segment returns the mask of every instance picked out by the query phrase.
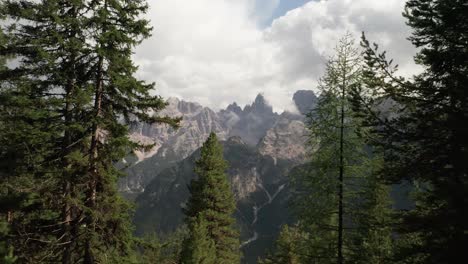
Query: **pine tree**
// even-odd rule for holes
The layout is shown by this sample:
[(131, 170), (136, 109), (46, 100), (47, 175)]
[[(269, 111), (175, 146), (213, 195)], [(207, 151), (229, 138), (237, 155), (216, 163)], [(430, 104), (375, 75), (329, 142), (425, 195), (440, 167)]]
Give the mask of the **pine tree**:
[(181, 263), (181, 255), (182, 245), (187, 235), (187, 230), (185, 226), (182, 226), (172, 233), (161, 238), (157, 235), (153, 233), (149, 234), (145, 234), (143, 237), (138, 239), (137, 243), (138, 253), (137, 251), (138, 259), (137, 263), (146, 264), (159, 263), (164, 264), (168, 264)]
[[(314, 154), (313, 161), (314, 169), (306, 183), (314, 190), (309, 190), (310, 194), (306, 199), (301, 199), (303, 204), (301, 208), (307, 203), (312, 203), (311, 208), (302, 212), (302, 218), (307, 219), (307, 224), (314, 229), (313, 234), (318, 237), (311, 241), (315, 242), (312, 247), (317, 248), (313, 254), (318, 259), (323, 259), (324, 263), (343, 263), (346, 245), (344, 240), (349, 238), (345, 231), (350, 229), (349, 223), (345, 228), (344, 215), (349, 219), (349, 214), (353, 209), (346, 206), (345, 202), (352, 197), (348, 196), (352, 190), (347, 185), (358, 180), (351, 180), (360, 176), (356, 174), (357, 164), (363, 157), (363, 144), (354, 132), (356, 124), (352, 121), (347, 95), (352, 86), (359, 85), (360, 69), (360, 60), (358, 52), (349, 36), (345, 36), (337, 47), (335, 58), (331, 58), (327, 65), (326, 72), (320, 83), (321, 95), (317, 106), (310, 115), (310, 137), (317, 150)], [(325, 234), (319, 236), (319, 232)]]
[[(8, 216), (7, 219), (0, 219), (0, 263), (10, 264), (15, 263), (16, 259), (13, 255), (13, 249), (9, 242), (8, 236), (9, 232), (8, 223)], [(6, 70), (6, 58), (0, 55), (0, 74)], [(0, 27), (0, 47), (6, 46), (6, 39)], [(0, 194), (0, 204), (2, 208), (6, 205), (4, 201), (5, 196), (6, 192), (2, 191)], [(0, 144), (4, 142), (3, 138), (4, 136), (3, 134), (4, 130), (0, 128)], [(4, 156), (5, 147), (0, 147), (0, 159), (5, 157)], [(6, 176), (0, 172), (0, 182), (1, 184)], [(0, 119), (0, 127), (4, 127), (6, 125), (2, 119)], [(3, 97), (3, 90), (0, 86), (0, 99), (4, 98)], [(0, 107), (0, 115), (4, 113), (3, 108), (4, 107)], [(4, 185), (0, 184), (0, 188), (3, 189)], [(8, 212), (5, 213), (8, 215)]]
[[(308, 263), (367, 263), (366, 259), (378, 258), (381, 250), (387, 252), (387, 244), (372, 244), (372, 251), (367, 252), (367, 258), (361, 255), (364, 248), (371, 249), (369, 242), (377, 239), (388, 240), (391, 234), (377, 231), (377, 225), (371, 225), (370, 220), (381, 213), (386, 216), (385, 223), (388, 219), (388, 212), (391, 207), (380, 198), (388, 199), (388, 191), (375, 180), (378, 165), (375, 161), (379, 155), (366, 147), (366, 132), (361, 126), (361, 120), (352, 107), (350, 99), (351, 92), (361, 85), (362, 71), (362, 59), (351, 37), (347, 35), (340, 42), (336, 51), (336, 56), (328, 62), (326, 72), (320, 83), (321, 94), (316, 108), (309, 115), (310, 142), (313, 153), (308, 172), (298, 174), (292, 179), (298, 193), (294, 203), (302, 231), (309, 233), (308, 244)], [(378, 238), (371, 237), (378, 234)]]
[[(12, 57), (19, 56), (21, 65), (15, 69), (5, 67), (1, 69), (0, 95), (2, 103), (0, 107), (0, 141), (0, 166), (1, 188), (0, 188), (2, 207), (1, 215), (6, 218), (10, 232), (9, 240), (15, 249), (19, 262), (34, 263), (39, 262), (46, 256), (55, 256), (58, 245), (57, 223), (61, 222), (59, 214), (56, 210), (59, 206), (55, 194), (60, 194), (57, 177), (52, 177), (57, 171), (56, 162), (60, 156), (55, 152), (61, 131), (56, 121), (60, 120), (59, 99), (44, 95), (53, 89), (44, 87), (46, 82), (53, 82), (52, 78), (38, 78), (34, 83), (31, 79), (47, 67), (39, 62), (44, 61), (49, 57), (40, 46), (40, 41), (36, 40), (37, 46), (32, 45), (30, 39), (23, 37), (33, 30), (33, 25), (22, 30), (5, 26), (6, 43), (1, 46), (0, 54)], [(4, 1), (1, 9), (3, 18), (4, 12), (10, 17), (16, 18), (22, 15), (30, 17), (37, 16), (39, 12), (22, 13), (18, 5)], [(17, 30), (18, 35), (10, 33)], [(36, 34), (45, 34), (43, 31)], [(28, 63), (27, 67), (22, 63)]]
[(357, 234), (355, 236), (355, 246), (357, 250), (350, 252), (350, 263), (373, 263), (378, 264), (391, 263), (394, 252), (395, 244), (393, 237), (394, 219), (393, 221), (394, 212), (392, 208), (392, 203), (390, 195), (390, 186), (386, 185), (381, 178), (382, 160), (380, 151), (374, 151), (378, 154), (373, 153), (370, 155), (379, 155), (365, 160), (363, 167), (368, 168), (365, 172), (367, 177), (361, 184), (357, 193), (359, 199), (355, 202), (359, 205), (355, 212), (357, 214), (356, 221)]
[(4, 26), (9, 40), (0, 53), (20, 57), (18, 68), (2, 70), (1, 94), (3, 101), (1, 123), (5, 124), (0, 132), (2, 142), (8, 142), (2, 148), (1, 155), (10, 158), (0, 172), (2, 183), (7, 186), (5, 199), (15, 199), (20, 201), (5, 214), (13, 216), (10, 223), (15, 249), (21, 262), (33, 263), (37, 262), (86, 263), (105, 262), (110, 260), (129, 263), (133, 246), (129, 215), (130, 207), (119, 195), (116, 188), (116, 182), (121, 173), (113, 165), (136, 148), (143, 147), (129, 140), (127, 122), (132, 115), (147, 123), (162, 122), (175, 126), (179, 120), (153, 115), (167, 105), (159, 96), (151, 96), (150, 92), (154, 87), (135, 78), (136, 67), (131, 60), (132, 49), (148, 36), (151, 29), (141, 15), (148, 9), (144, 1), (4, 1), (2, 12), (8, 19)]
[(368, 111), (369, 124), (374, 127), (375, 144), (385, 149), (384, 170), (387, 181), (397, 183), (404, 181), (411, 181), (417, 190), (415, 209), (401, 214), (402, 220), (399, 232), (405, 243), (399, 254), (402, 259), (412, 259), (412, 263), (456, 263), (465, 258), (463, 252), (468, 240), (468, 219), (465, 210), (468, 206), (466, 195), (468, 188), (468, 162), (468, 129), (466, 125), (468, 118), (468, 98), (467, 94), (468, 74), (466, 63), (468, 56), (466, 45), (468, 37), (467, 18), (468, 7), (465, 1), (411, 0), (406, 3), (405, 17), (413, 31), (410, 41), (420, 49), (414, 61), (423, 67), (424, 71), (410, 80), (395, 76), (396, 66), (386, 59), (385, 52), (381, 53), (364, 38), (362, 43), (366, 51), (367, 74), (366, 83), (373, 97), (361, 98), (361, 107), (369, 109), (369, 105), (383, 99), (393, 102), (393, 115), (386, 119), (379, 118), (379, 113)]
[(307, 241), (307, 234), (303, 233), (299, 228), (295, 227), (290, 227), (286, 225), (282, 227), (282, 228), (272, 253), (259, 263), (264, 264), (296, 264), (305, 263), (304, 259), (308, 259), (304, 257), (307, 256), (307, 252), (304, 252), (304, 241)]
[[(227, 166), (226, 162), (223, 157), (223, 152), (221, 144), (219, 143), (215, 134), (211, 133), (207, 140), (203, 145), (201, 149), (201, 157), (197, 160), (195, 169), (198, 179), (192, 181), (189, 187), (191, 195), (185, 212), (187, 219), (187, 223), (190, 229), (190, 233), (189, 237), (193, 236), (196, 228), (200, 229), (200, 223), (205, 223), (209, 238), (214, 242), (215, 248), (215, 258), (217, 262), (228, 263), (240, 263), (239, 234), (235, 227), (235, 220), (232, 215), (235, 209), (235, 200), (225, 173)], [(184, 248), (184, 252), (188, 252), (189, 248)], [(203, 230), (197, 230), (199, 234)], [(187, 246), (191, 243), (185, 243)]]
[[(94, 55), (93, 67), (94, 71), (91, 76), (93, 95), (93, 106), (90, 112), (90, 140), (88, 150), (88, 163), (86, 205), (89, 211), (86, 216), (86, 221), (89, 226), (85, 248), (85, 261), (92, 263), (99, 254), (100, 250), (105, 250), (107, 244), (111, 241), (120, 247), (128, 247), (121, 237), (130, 237), (129, 230), (125, 223), (119, 220), (123, 217), (129, 219), (122, 212), (128, 211), (128, 207), (122, 199), (116, 199), (118, 195), (115, 184), (118, 172), (112, 164), (116, 161), (121, 160), (130, 150), (139, 146), (129, 141), (128, 134), (128, 127), (120, 122), (121, 117), (128, 122), (131, 116), (136, 116), (139, 120), (151, 123), (160, 122), (169, 124), (176, 127), (179, 120), (149, 114), (151, 109), (156, 112), (164, 108), (166, 104), (159, 96), (150, 96), (150, 91), (154, 88), (154, 84), (147, 84), (133, 77), (137, 69), (131, 58), (134, 47), (150, 34), (150, 28), (147, 20), (141, 19), (141, 15), (148, 9), (146, 1), (91, 1), (89, 6), (94, 12), (94, 16), (90, 18), (90, 26), (95, 32), (93, 36), (95, 45), (91, 48)], [(116, 230), (122, 232), (120, 237), (116, 235)], [(109, 229), (109, 233), (101, 233), (104, 229)]]
[(201, 213), (191, 222), (189, 237), (185, 241), (183, 254), (181, 259), (181, 263), (186, 264), (213, 264), (217, 263), (216, 258), (216, 250), (214, 242), (210, 236), (207, 227), (208, 225), (205, 218)]

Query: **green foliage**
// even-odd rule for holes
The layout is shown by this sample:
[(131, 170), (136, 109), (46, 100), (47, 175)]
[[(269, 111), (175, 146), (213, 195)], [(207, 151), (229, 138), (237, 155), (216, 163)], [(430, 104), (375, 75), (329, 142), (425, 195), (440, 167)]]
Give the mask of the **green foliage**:
[[(355, 47), (352, 38), (348, 35), (341, 40), (336, 50), (336, 55), (328, 62), (326, 72), (320, 83), (321, 94), (317, 106), (309, 115), (310, 144), (312, 151), (310, 164), (303, 170), (293, 175), (293, 185), (298, 193), (293, 202), (301, 230), (309, 234), (303, 253), (308, 258), (301, 263), (335, 263), (339, 261), (355, 263), (386, 263), (391, 253), (392, 244), (390, 224), (391, 208), (388, 187), (384, 186), (377, 178), (381, 164), (378, 151), (367, 147), (368, 130), (362, 126), (362, 120), (352, 107), (351, 94), (362, 85), (362, 62), (359, 51)], [(340, 248), (342, 252), (342, 260), (339, 260)]]
[(6, 35), (0, 34), (0, 55), (17, 58), (17, 67), (0, 67), (0, 98), (2, 102), (0, 106), (0, 202), (3, 206), (0, 212), (1, 217), (7, 216), (11, 243), (20, 262), (29, 263), (73, 263), (77, 262), (128, 263), (134, 262), (133, 252), (135, 247), (129, 215), (132, 207), (119, 196), (116, 186), (117, 179), (123, 174), (113, 166), (134, 149), (144, 147), (129, 140), (127, 122), (132, 116), (149, 123), (162, 122), (176, 127), (178, 120), (154, 115), (167, 105), (159, 96), (149, 95), (154, 85), (144, 83), (134, 77), (137, 68), (131, 60), (133, 48), (149, 35), (148, 21), (140, 18), (147, 9), (146, 1), (57, 1), (11, 1), (1, 2), (2, 29)]
[(394, 252), (395, 242), (392, 237), (394, 225), (392, 203), (390, 196), (390, 187), (384, 184), (380, 178), (382, 164), (382, 160), (380, 156), (374, 157), (364, 161), (363, 166), (372, 170), (366, 171), (367, 177), (360, 187), (357, 193), (359, 198), (359, 207), (357, 210), (358, 216), (356, 220), (357, 230), (357, 234), (355, 237), (358, 251), (351, 252), (350, 259), (352, 263), (391, 263)]
[(189, 225), (190, 233), (187, 239), (185, 240), (183, 253), (181, 263), (186, 264), (212, 264), (217, 263), (216, 258), (216, 251), (215, 244), (213, 240), (210, 236), (208, 232), (208, 225), (205, 218), (202, 214), (198, 214), (200, 215), (194, 219), (190, 221), (191, 227)]
[(0, 221), (0, 263), (3, 264), (11, 264), (15, 263), (17, 258), (13, 255), (13, 249), (12, 247), (8, 245), (8, 234), (9, 232), (8, 227), (6, 222), (2, 221)]
[[(215, 249), (215, 259), (224, 263), (240, 263), (239, 234), (235, 227), (235, 220), (232, 215), (235, 209), (235, 200), (225, 173), (227, 166), (226, 162), (223, 157), (223, 152), (222, 147), (214, 133), (211, 133), (207, 140), (202, 146), (200, 159), (196, 163), (195, 171), (199, 178), (192, 181), (189, 187), (191, 195), (185, 213), (187, 217), (187, 222), (190, 232), (189, 238), (196, 234), (200, 236), (204, 234), (205, 223), (208, 236), (214, 243)], [(183, 255), (192, 254), (196, 254), (187, 252), (195, 252), (196, 248), (190, 241), (186, 242)], [(190, 260), (186, 259), (187, 263), (192, 263), (195, 259)]]
[[(56, 146), (55, 140), (59, 137), (60, 132), (52, 121), (60, 118), (58, 113), (53, 111), (57, 106), (55, 98), (43, 98), (39, 96), (43, 91), (42, 87), (33, 85), (16, 71), (0, 65), (0, 73), (2, 80), (0, 84), (0, 154), (0, 216), (7, 221), (7, 226), (9, 230), (9, 244), (14, 247), (16, 256), (23, 262), (36, 262), (43, 256), (51, 253), (51, 247), (46, 244), (53, 236), (52, 231), (56, 228), (55, 224), (59, 214), (52, 209), (57, 205), (54, 194), (58, 192), (58, 180), (52, 177), (53, 173), (58, 171), (52, 165), (57, 158), (53, 151)], [(1, 35), (0, 54), (5, 55), (4, 59), (15, 55), (7, 52), (14, 38), (5, 31), (6, 35)]]
[(143, 263), (160, 263), (161, 251), (161, 243), (156, 234), (147, 234), (140, 240), (139, 245), (141, 251), (140, 262)]
[(306, 259), (304, 253), (304, 241), (308, 241), (308, 236), (304, 233), (297, 227), (290, 227), (286, 225), (282, 227), (282, 228), (274, 249), (272, 253), (268, 255), (265, 259), (260, 261), (260, 264), (296, 264), (305, 263), (304, 259)]
[[(385, 149), (383, 175), (388, 182), (397, 183), (408, 181), (418, 186), (414, 210), (402, 212), (399, 232), (401, 240), (397, 256), (404, 262), (411, 258), (412, 263), (455, 263), (464, 257), (463, 252), (468, 236), (468, 218), (464, 212), (467, 207), (466, 193), (468, 189), (468, 169), (467, 165), (468, 155), (467, 127), (468, 117), (468, 98), (467, 94), (468, 72), (466, 65), (468, 54), (466, 47), (468, 19), (466, 15), (468, 7), (464, 1), (411, 0), (406, 3), (405, 17), (413, 31), (410, 41), (420, 50), (414, 60), (425, 70), (410, 80), (395, 76), (397, 67), (386, 59), (385, 52), (379, 53), (377, 45), (372, 46), (363, 36), (362, 44), (365, 49), (366, 67), (365, 87), (367, 96), (358, 97), (356, 106), (368, 110), (366, 117), (369, 125), (373, 127), (374, 144)], [(377, 110), (369, 107), (379, 101), (387, 104), (394, 113), (386, 119)]]
[(138, 263), (147, 264), (157, 263), (166, 264), (181, 263), (181, 258), (182, 244), (185, 239), (187, 235), (187, 231), (185, 227), (181, 227), (172, 233), (167, 236), (161, 239), (154, 233), (149, 233), (138, 239), (137, 244), (138, 251), (137, 253)]

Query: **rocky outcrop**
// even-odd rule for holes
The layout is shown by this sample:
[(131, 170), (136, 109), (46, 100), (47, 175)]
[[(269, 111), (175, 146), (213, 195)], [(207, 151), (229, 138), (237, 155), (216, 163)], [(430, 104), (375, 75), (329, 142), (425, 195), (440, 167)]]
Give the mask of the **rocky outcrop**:
[(197, 103), (187, 102), (173, 97), (168, 100), (168, 106), (158, 114), (162, 116), (182, 117), (180, 128), (175, 130), (166, 125), (156, 124), (151, 125), (137, 122), (131, 124), (131, 133), (130, 138), (136, 142), (147, 144), (154, 144), (154, 147), (148, 150), (137, 150), (135, 154), (138, 160), (127, 171), (128, 176), (122, 179), (119, 184), (120, 190), (129, 193), (141, 193), (149, 182), (164, 169), (187, 157), (200, 147), (211, 132), (215, 132), (221, 140), (234, 136), (239, 136), (250, 145), (256, 145), (276, 120), (278, 115), (272, 111), (272, 107), (268, 104), (263, 96), (259, 94), (253, 104), (246, 106), (243, 111), (235, 102), (223, 110), (217, 113), (212, 110)]
[(247, 144), (254, 145), (258, 143), (260, 139), (264, 137), (267, 131), (271, 128), (278, 118), (278, 114), (274, 113), (271, 105), (269, 105), (263, 95), (259, 94), (251, 105), (247, 105), (242, 112), (239, 112), (238, 108), (232, 113), (236, 113), (238, 117), (238, 121), (233, 125), (229, 132), (229, 136), (240, 136)]
[(309, 113), (312, 109), (314, 109), (318, 99), (314, 92), (310, 90), (298, 90), (293, 96), (293, 100), (300, 114), (305, 114)]
[(225, 139), (228, 133), (217, 113), (196, 103), (186, 102), (173, 97), (168, 100), (169, 105), (158, 114), (162, 116), (182, 117), (180, 128), (176, 130), (166, 125), (156, 124), (151, 125), (135, 122), (131, 127), (132, 132), (130, 138), (137, 142), (155, 144), (151, 150), (147, 151), (139, 150), (134, 153), (139, 158), (134, 165), (129, 167), (126, 172), (128, 176), (120, 180), (119, 185), (120, 190), (128, 194), (137, 194), (143, 192), (147, 184), (164, 169), (187, 157), (200, 147), (212, 131), (216, 133), (220, 139)]
[(301, 163), (305, 160), (306, 154), (307, 131), (301, 117), (296, 115), (285, 112), (278, 119), (273, 126), (273, 127), (268, 130), (262, 140), (259, 142), (258, 147), (259, 152), (263, 155), (272, 157), (275, 161), (280, 159), (293, 161), (297, 163)]

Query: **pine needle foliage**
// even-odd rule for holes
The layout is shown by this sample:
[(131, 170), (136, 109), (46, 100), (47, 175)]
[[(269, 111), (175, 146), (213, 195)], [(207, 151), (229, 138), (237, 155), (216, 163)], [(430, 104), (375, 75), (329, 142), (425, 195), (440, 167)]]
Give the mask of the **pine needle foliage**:
[(155, 85), (146, 83), (134, 77), (137, 69), (131, 58), (134, 47), (150, 35), (151, 28), (148, 21), (141, 17), (149, 9), (145, 1), (104, 0), (100, 1), (90, 0), (62, 1), (57, 0), (21, 1), (6, 0), (1, 3), (2, 28), (7, 39), (6, 44), (1, 45), (0, 55), (15, 58), (15, 66), (1, 69), (0, 96), (2, 100), (0, 120), (1, 160), (2, 198), (9, 206), (3, 214), (7, 215), (11, 241), (20, 262), (31, 263), (132, 263), (134, 247), (130, 217), (131, 206), (119, 196), (116, 184), (122, 173), (113, 165), (134, 150), (143, 146), (131, 141), (128, 137), (128, 121), (133, 118), (150, 123), (163, 123), (176, 127), (180, 119), (158, 116), (157, 112), (165, 107), (166, 103), (161, 97), (150, 95)]
[[(372, 45), (363, 35), (362, 44), (365, 50), (366, 66), (366, 87), (370, 96), (358, 97), (357, 106), (368, 110), (366, 116), (368, 123), (374, 130), (375, 145), (385, 149), (384, 162), (384, 174), (387, 181), (393, 183), (412, 182), (416, 189), (415, 208), (408, 212), (401, 212), (402, 221), (398, 231), (404, 244), (398, 252), (398, 257), (405, 263), (455, 263), (464, 258), (463, 251), (467, 244), (468, 219), (466, 213), (467, 204), (466, 193), (468, 189), (468, 143), (467, 139), (468, 103), (467, 89), (468, 79), (467, 61), (468, 19), (466, 15), (468, 8), (466, 1), (412, 0), (406, 2), (404, 15), (413, 31), (410, 40), (419, 51), (414, 60), (423, 68), (423, 72), (409, 79), (397, 76), (398, 67), (386, 58), (385, 52), (379, 52), (377, 44)], [(390, 102), (392, 115), (382, 118), (380, 113), (368, 106), (383, 100)]]
[(303, 170), (293, 176), (293, 185), (298, 193), (293, 199), (293, 207), (299, 219), (299, 227), (309, 235), (303, 254), (308, 259), (302, 263), (375, 263), (384, 263), (391, 253), (391, 238), (390, 219), (391, 205), (387, 202), (389, 198), (389, 190), (376, 179), (380, 164), (378, 151), (367, 146), (367, 133), (359, 116), (355, 113), (350, 100), (352, 92), (362, 85), (363, 64), (361, 55), (350, 35), (346, 35), (340, 41), (336, 49), (336, 55), (329, 60), (324, 77), (320, 81), (319, 88), (321, 92), (317, 106), (309, 113), (309, 143), (312, 150), (310, 164)]
[[(216, 134), (211, 133), (201, 149), (201, 155), (196, 164), (195, 171), (199, 178), (192, 181), (189, 187), (191, 196), (189, 199), (185, 212), (190, 233), (183, 255), (186, 256), (188, 252), (198, 252), (193, 244), (193, 239), (202, 239), (196, 236), (207, 235), (206, 244), (202, 244), (206, 249), (210, 248), (210, 239), (214, 244), (214, 258), (217, 263), (240, 263), (240, 250), (239, 233), (235, 226), (235, 219), (233, 216), (235, 209), (235, 200), (225, 172), (227, 168), (227, 164), (223, 157), (223, 150), (221, 145), (218, 141)], [(195, 260), (191, 258), (185, 260), (188, 264)], [(211, 261), (212, 257), (205, 256)]]

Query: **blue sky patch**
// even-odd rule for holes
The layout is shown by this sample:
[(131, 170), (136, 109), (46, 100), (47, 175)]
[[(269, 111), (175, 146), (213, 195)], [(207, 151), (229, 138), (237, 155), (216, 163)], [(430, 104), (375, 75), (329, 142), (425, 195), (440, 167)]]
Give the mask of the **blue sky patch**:
[(310, 0), (280, 0), (279, 6), (275, 9), (271, 17), (266, 21), (265, 26), (270, 26), (273, 20), (284, 15), (289, 11), (298, 7), (302, 6), (308, 2), (312, 1)]

